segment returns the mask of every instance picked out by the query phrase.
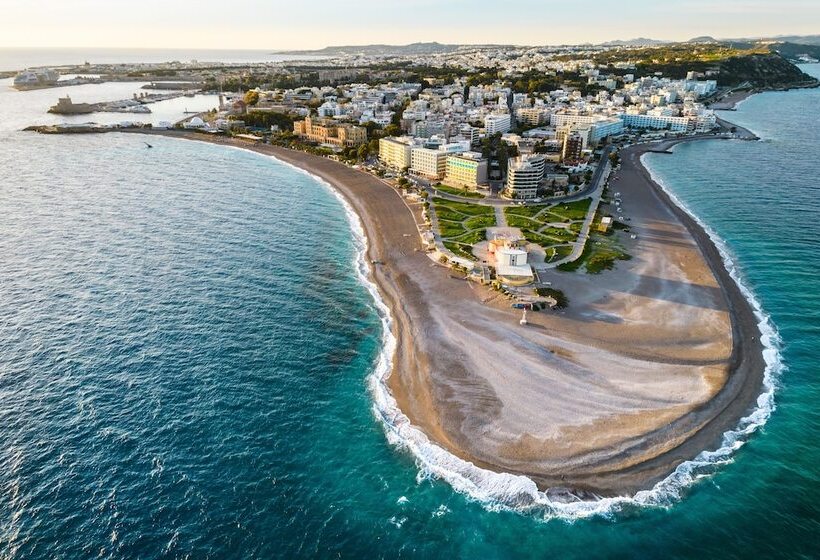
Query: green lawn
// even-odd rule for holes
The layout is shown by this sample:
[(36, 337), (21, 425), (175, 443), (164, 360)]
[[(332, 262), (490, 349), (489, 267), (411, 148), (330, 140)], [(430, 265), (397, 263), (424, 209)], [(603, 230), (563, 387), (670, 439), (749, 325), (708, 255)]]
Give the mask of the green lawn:
[(434, 197), (433, 201), (437, 209), (441, 207), (446, 207), (457, 212), (470, 216), (481, 215), (494, 215), (494, 211), (493, 207), (475, 204), (460, 202), (456, 202)]
[(454, 187), (443, 184), (438, 186), (434, 186), (435, 189), (444, 193), (469, 198), (475, 198), (477, 199), (484, 198), (484, 195), (478, 192), (467, 189), (456, 187)]
[(555, 215), (561, 219), (552, 221), (581, 220), (585, 218), (591, 203), (591, 199), (587, 198), (582, 200), (557, 205), (549, 209), (549, 213)]
[(471, 246), (476, 244), (482, 241), (486, 240), (486, 229), (476, 229), (468, 232), (467, 233), (457, 237), (453, 237), (452, 240), (467, 244)]
[(467, 229), (472, 229), (492, 227), (496, 224), (495, 215), (480, 215), (478, 216), (474, 216), (469, 218), (464, 221), (464, 227)]
[(569, 256), (572, 252), (572, 246), (564, 245), (559, 245), (549, 249), (547, 255), (546, 262), (553, 262), (558, 261)]
[(541, 227), (543, 223), (537, 220), (529, 218), (524, 216), (516, 215), (509, 215), (509, 213), (506, 217), (507, 224), (511, 227), (514, 227), (528, 229), (536, 229)]
[(486, 239), (486, 228), (496, 225), (495, 213), (494, 208), (475, 204), (456, 202), (433, 197), (434, 208), (438, 219), (438, 227), (444, 246), (457, 255), (466, 258), (475, 259), (471, 252), (472, 246)]
[[(553, 205), (515, 206), (506, 207), (504, 211), (508, 226), (521, 229), (524, 236), (529, 242), (538, 244), (546, 250), (555, 245), (560, 246), (576, 240), (581, 230), (583, 221), (590, 207), (591, 198), (569, 203)], [(568, 224), (569, 228), (553, 227), (547, 226), (547, 223), (562, 222)], [(570, 254), (566, 247), (560, 247), (556, 250), (561, 254), (560, 259)]]
[(513, 214), (513, 215), (529, 217), (531, 218), (535, 216), (543, 210), (549, 206), (547, 205), (534, 205), (532, 206), (513, 206), (505, 208), (505, 213), (508, 215)]
[(440, 233), (443, 238), (455, 237), (459, 236), (463, 234), (467, 231), (461, 223), (462, 222), (454, 222), (443, 220), (439, 220), (439, 227)]
[(461, 243), (449, 241), (443, 241), (444, 246), (458, 256), (464, 257), (469, 259), (474, 260), (475, 258), (469, 250), (470, 245), (465, 245)]
[(593, 234), (588, 241), (580, 257), (576, 260), (572, 262), (563, 264), (557, 267), (560, 271), (570, 272), (578, 270), (582, 268), (589, 274), (597, 274), (605, 270), (614, 269), (617, 260), (628, 260), (632, 258), (614, 239), (597, 234)]

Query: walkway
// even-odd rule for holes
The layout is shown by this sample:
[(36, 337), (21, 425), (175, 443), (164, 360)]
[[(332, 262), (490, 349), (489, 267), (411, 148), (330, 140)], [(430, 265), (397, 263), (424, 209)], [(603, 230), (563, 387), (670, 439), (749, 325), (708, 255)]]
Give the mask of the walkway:
[(494, 211), (495, 209), (496, 227), (506, 227), (508, 226), (505, 215), (503, 206), (495, 206)]
[(572, 243), (573, 249), (570, 255), (562, 259), (545, 264), (543, 268), (554, 268), (562, 264), (574, 261), (581, 257), (586, 243), (589, 238), (589, 233), (593, 223), (600, 201), (602, 195), (606, 177), (608, 176), (611, 167), (608, 157), (604, 157), (598, 167), (591, 183), (595, 186), (592, 195), (592, 200), (577, 240)]

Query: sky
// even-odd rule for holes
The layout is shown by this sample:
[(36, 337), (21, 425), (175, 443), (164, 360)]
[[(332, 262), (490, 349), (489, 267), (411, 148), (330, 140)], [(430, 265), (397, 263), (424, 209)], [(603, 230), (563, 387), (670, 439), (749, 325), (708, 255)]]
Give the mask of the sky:
[(312, 49), (331, 45), (392, 44), (433, 41), (464, 44), (489, 43), (528, 45), (574, 44), (640, 37), (682, 41), (701, 35), (728, 38), (820, 33), (820, 0), (497, 0), (41, 0), (0, 0), (0, 47), (79, 47), (253, 49)]

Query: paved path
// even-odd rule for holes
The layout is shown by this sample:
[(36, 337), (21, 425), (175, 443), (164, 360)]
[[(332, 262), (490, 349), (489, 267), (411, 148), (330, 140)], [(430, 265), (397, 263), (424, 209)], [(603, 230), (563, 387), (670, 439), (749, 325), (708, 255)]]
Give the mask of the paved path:
[(545, 263), (544, 268), (554, 268), (562, 264), (574, 261), (580, 257), (589, 238), (589, 233), (597, 211), (604, 188), (605, 182), (611, 168), (608, 156), (610, 150), (607, 147), (590, 184), (593, 186), (592, 200), (577, 240), (573, 244), (573, 249), (570, 255), (562, 259), (549, 263)]
[(495, 209), (496, 225), (498, 227), (506, 227), (508, 226), (505, 215), (504, 211), (504, 207), (500, 206), (495, 206), (494, 211)]

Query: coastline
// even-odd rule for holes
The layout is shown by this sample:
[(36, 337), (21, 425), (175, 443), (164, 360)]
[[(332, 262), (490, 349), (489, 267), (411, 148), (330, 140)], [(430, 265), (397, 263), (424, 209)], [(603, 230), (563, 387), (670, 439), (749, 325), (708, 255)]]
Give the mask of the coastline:
[[(234, 146), (271, 156), (311, 173), (339, 190), (361, 221), (367, 241), (367, 260), (385, 263), (371, 267), (371, 274), (392, 314), (396, 347), (392, 375), (387, 379), (391, 392), (378, 398), (394, 398), (403, 415), (383, 419), (393, 427), (394, 442), (411, 430), (428, 435), (432, 441), (423, 451), (431, 455), (425, 459), (418, 448), (413, 451), (425, 468), (473, 495), (486, 494), (487, 498), (525, 507), (538, 504), (561, 510), (560, 501), (583, 496), (619, 496), (639, 492), (679, 474), (680, 467), (707, 449), (713, 449), (753, 405), (762, 387), (764, 366), (759, 331), (753, 309), (729, 275), (717, 248), (704, 230), (684, 210), (678, 208), (639, 161), (650, 145), (635, 146), (628, 154), (635, 172), (641, 174), (638, 189), (650, 186), (657, 197), (689, 231), (715, 277), (728, 304), (732, 334), (731, 354), (727, 354), (727, 376), (722, 388), (662, 428), (650, 430), (649, 437), (611, 446), (596, 465), (584, 465), (592, 455), (581, 453), (567, 461), (569, 477), (553, 470), (553, 474), (494, 464), (486, 453), (479, 457), (464, 443), (465, 427), (477, 410), (491, 417), (498, 413), (499, 403), (491, 386), (464, 366), (464, 349), (455, 347), (446, 335), (452, 334), (453, 324), (445, 325), (429, 299), (430, 289), (443, 290), (444, 310), (455, 312), (452, 301), (460, 302), (474, 312), (456, 319), (462, 326), (482, 306), (481, 317), (506, 324), (516, 322), (518, 316), (498, 301), (483, 301), (489, 296), (476, 286), (455, 280), (420, 251), (415, 220), (398, 193), (373, 177), (323, 158), (280, 148), (172, 132), (158, 134)], [(597, 511), (612, 504), (611, 500), (567, 504), (567, 510)], [(466, 329), (471, 337), (499, 333), (485, 324)], [(480, 406), (472, 409), (451, 393), (467, 389), (468, 396)], [(682, 348), (663, 356), (655, 356), (655, 364), (679, 360)], [(554, 327), (564, 319), (535, 320), (534, 330)], [(522, 333), (515, 333), (504, 345), (529, 345)], [(565, 332), (572, 343), (591, 343), (570, 328)], [(608, 341), (599, 338), (591, 344), (610, 350)], [(690, 360), (702, 367), (715, 357)], [(447, 460), (449, 473), (434, 467)], [(645, 351), (625, 358), (647, 359)], [(542, 489), (550, 489), (547, 494), (539, 493), (533, 481)], [(552, 355), (568, 351), (555, 347)], [(645, 460), (624, 460), (637, 455)], [(415, 442), (424, 447), (426, 437)]]

